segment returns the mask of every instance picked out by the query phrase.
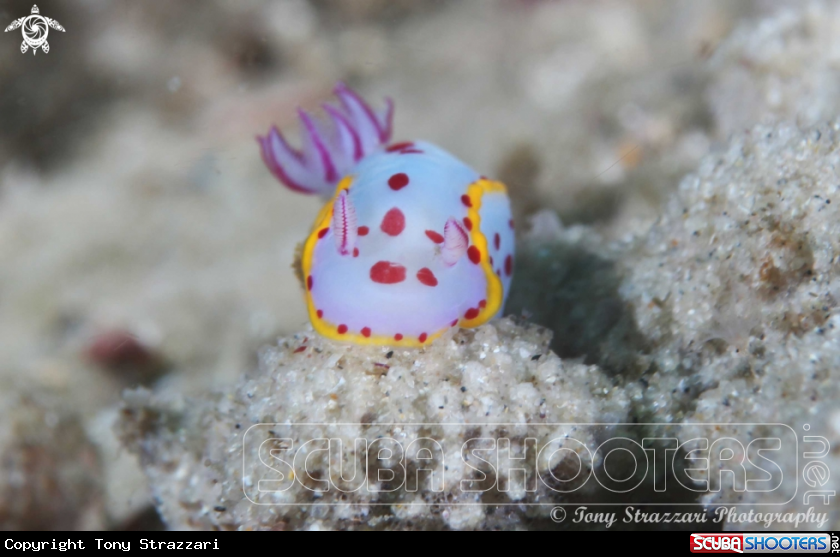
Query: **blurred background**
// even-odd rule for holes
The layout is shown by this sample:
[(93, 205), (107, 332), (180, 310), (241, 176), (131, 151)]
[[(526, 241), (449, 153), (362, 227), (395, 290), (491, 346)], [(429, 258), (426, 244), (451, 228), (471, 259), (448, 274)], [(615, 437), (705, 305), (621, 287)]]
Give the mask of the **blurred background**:
[[(40, 14), (57, 20), (67, 31), (49, 30), (50, 53), (20, 53), (21, 29), (0, 34), (0, 528), (159, 528), (137, 463), (121, 449), (111, 429), (122, 389), (139, 383), (186, 393), (223, 385), (254, 366), (258, 347), (306, 325), (304, 306), (291, 266), (295, 245), (305, 237), (321, 200), (288, 192), (264, 169), (254, 137), (274, 124), (296, 138), (295, 107), (317, 108), (341, 79), (378, 107), (386, 95), (396, 101), (395, 140), (422, 139), (437, 143), (483, 173), (509, 183), (519, 222), (541, 209), (553, 210), (565, 225), (587, 223), (606, 238), (618, 239), (644, 230), (655, 220), (662, 199), (709, 149), (732, 133), (732, 120), (716, 119), (718, 83), (708, 71), (721, 41), (742, 23), (794, 3), (761, 1), (373, 0), (200, 0), (152, 1), (40, 0)], [(0, 0), (1, 27), (31, 13), (32, 1)]]

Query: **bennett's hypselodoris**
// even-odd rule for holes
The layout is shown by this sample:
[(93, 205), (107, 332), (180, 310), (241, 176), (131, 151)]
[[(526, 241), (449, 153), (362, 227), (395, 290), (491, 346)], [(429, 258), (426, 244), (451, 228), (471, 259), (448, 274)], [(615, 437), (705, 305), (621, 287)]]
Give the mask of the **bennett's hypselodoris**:
[(514, 229), (506, 186), (488, 179), (439, 147), (422, 141), (388, 144), (392, 134), (393, 106), (389, 99), (384, 110), (377, 113), (353, 91), (340, 83), (335, 90), (341, 106), (323, 106), (332, 124), (315, 119), (300, 110), (304, 133), (302, 150), (293, 149), (275, 127), (264, 137), (259, 137), (263, 159), (274, 175), (290, 189), (304, 193), (330, 195), (304, 245), (301, 263), (309, 315), (316, 332), (333, 339), (366, 344), (423, 346), (453, 326), (476, 327), (501, 314), (513, 273)]

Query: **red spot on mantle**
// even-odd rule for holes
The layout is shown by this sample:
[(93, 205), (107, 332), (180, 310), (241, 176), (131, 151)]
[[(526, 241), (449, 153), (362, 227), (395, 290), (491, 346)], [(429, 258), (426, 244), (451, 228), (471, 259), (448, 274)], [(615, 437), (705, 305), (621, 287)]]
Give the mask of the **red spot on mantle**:
[(364, 337), (369, 338), (371, 335), (371, 329), (368, 327), (364, 327), (361, 331), (361, 333)]
[(426, 230), (425, 232), (426, 236), (434, 242), (439, 244), (444, 242), (444, 237), (440, 234), (434, 231), (430, 230)]
[(343, 335), (344, 334), (348, 331), (348, 329), (347, 325), (343, 324), (340, 324), (337, 329), (337, 331), (338, 333)]
[(512, 276), (513, 263), (512, 256), (508, 255), (505, 260), (504, 265), (505, 274), (508, 276)]
[(318, 233), (318, 238), (321, 239), (328, 233), (329, 229), (330, 228), (322, 228)]
[(400, 264), (384, 261), (379, 261), (371, 267), (370, 274), (370, 278), (375, 282), (382, 284), (396, 284), (404, 281), (406, 277), (406, 268)]
[(467, 230), (471, 231), (473, 226), (471, 219), (468, 217), (464, 217), (463, 222)]
[(401, 143), (396, 143), (386, 148), (386, 152), (402, 154), (423, 153), (423, 151), (415, 148), (414, 143), (410, 142), (399, 142)]
[(475, 264), (479, 264), (481, 259), (481, 254), (479, 250), (476, 246), (473, 245), (468, 248), (467, 252), (469, 259)]
[(366, 236), (369, 232), (369, 228), (366, 226), (360, 226), (358, 229), (358, 235), (361, 236)]
[(405, 229), (405, 215), (396, 207), (391, 209), (385, 214), (380, 227), (382, 231), (391, 236), (397, 236)]
[(413, 142), (407, 141), (409, 142), (402, 142), (393, 144), (386, 148), (386, 152), (392, 152), (399, 151), (410, 148), (414, 146)]
[(418, 338), (419, 342), (424, 343), (427, 339), (427, 334), (425, 333), (421, 333)]
[(470, 308), (464, 315), (465, 319), (470, 320), (475, 319), (479, 314), (479, 309), (475, 308)]
[(499, 233), (496, 233), (494, 237), (494, 245), (496, 250), (499, 250), (500, 248), (500, 237)]
[(313, 285), (313, 278), (310, 274), (307, 278), (307, 287), (311, 292)]
[(391, 176), (388, 181), (388, 185), (392, 190), (397, 191), (403, 188), (408, 185), (409, 181), (409, 177), (404, 173), (398, 173)]
[(428, 268), (423, 268), (418, 271), (416, 276), (419, 281), (423, 284), (427, 286), (434, 287), (438, 285), (438, 281), (435, 276), (433, 272)]
[(472, 207), (472, 203), (470, 197), (465, 194), (461, 196), (461, 200), (463, 204), (467, 207)]

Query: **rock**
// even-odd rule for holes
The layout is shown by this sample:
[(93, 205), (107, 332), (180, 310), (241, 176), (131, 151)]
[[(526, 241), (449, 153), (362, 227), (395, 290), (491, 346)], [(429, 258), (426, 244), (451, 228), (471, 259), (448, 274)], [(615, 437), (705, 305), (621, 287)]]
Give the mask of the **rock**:
[[(696, 173), (687, 176), (650, 233), (628, 251), (620, 266), (625, 275), (619, 290), (623, 298), (634, 306), (637, 330), (651, 343), (642, 404), (637, 410), (640, 418), (653, 421), (724, 424), (719, 426), (696, 426), (693, 431), (712, 440), (730, 436), (746, 446), (752, 438), (772, 428), (738, 423), (782, 423), (792, 427), (802, 444), (785, 448), (773, 458), (790, 481), (774, 491), (739, 493), (730, 488), (702, 496), (703, 503), (714, 506), (740, 502), (775, 506), (774, 512), (801, 512), (816, 505), (818, 511), (832, 509), (830, 526), (806, 525), (814, 530), (837, 527), (840, 516), (835, 507), (803, 503), (803, 485), (790, 503), (796, 486), (790, 482), (801, 474), (803, 452), (818, 452), (817, 443), (804, 443), (806, 435), (823, 435), (833, 448), (840, 445), (840, 435), (832, 423), (840, 397), (840, 317), (836, 314), (840, 291), (840, 187), (836, 170), (840, 165), (840, 121), (804, 129), (793, 124), (761, 125), (735, 137), (724, 151), (704, 157)], [(839, 478), (828, 476), (822, 489), (840, 491)], [(836, 470), (839, 463), (836, 450), (824, 458), (829, 470)], [(757, 527), (738, 523), (733, 529)]]
[[(459, 455), (466, 440), (499, 435), (500, 422), (515, 445), (532, 436), (540, 448), (553, 439), (573, 436), (591, 448), (605, 432), (574, 425), (587, 422), (623, 422), (628, 409), (628, 398), (597, 367), (561, 360), (547, 349), (551, 334), (546, 329), (505, 319), (476, 329), (449, 333), (422, 350), (347, 346), (310, 334), (287, 337), (261, 353), (259, 369), (241, 378), (233, 391), (185, 400), (141, 390), (128, 393), (121, 431), (126, 444), (140, 455), (161, 513), (170, 528), (222, 529), (424, 529), (433, 528), (474, 529), (505, 525), (498, 513), (508, 517), (507, 526), (533, 515), (547, 520), (547, 510), (514, 504), (567, 500), (540, 483), (535, 492), (529, 492), (518, 474), (507, 475), (499, 466), (497, 486), (506, 486), (506, 492), (491, 488), (480, 494), (461, 491), (459, 482), (473, 477)], [(308, 478), (295, 463), (296, 483), (277, 494), (256, 489), (262, 479), (287, 487), (264, 463), (267, 439), (283, 439), (274, 449), (300, 448), (307, 440), (321, 437), (342, 440), (341, 462), (353, 462), (354, 439), (393, 438), (406, 450), (406, 466), (412, 471), (411, 449), (413, 440), (429, 437), (439, 441), (446, 469), (443, 491), (438, 493), (430, 482), (414, 492), (407, 481), (391, 493), (374, 493), (365, 488), (347, 494), (320, 484), (316, 479), (335, 478), (328, 459), (314, 451), (307, 462)], [(539, 460), (541, 473), (571, 465), (572, 457), (561, 456), (556, 460)], [(382, 488), (395, 487), (388, 482), (368, 480)], [(485, 505), (461, 505), (491, 501), (500, 507)]]
[(785, 120), (808, 126), (834, 119), (840, 112), (840, 81), (836, 69), (840, 44), (836, 30), (840, 24), (840, 6), (831, 2), (808, 2), (785, 7), (762, 19), (746, 21), (721, 43), (711, 59), (712, 82), (707, 94), (718, 134), (726, 138), (758, 123), (771, 123)]
[(48, 394), (42, 390), (30, 391), (19, 387), (0, 390), (0, 529), (5, 531), (102, 529), (106, 524), (103, 501), (103, 486), (100, 481), (101, 465), (97, 451), (87, 437), (77, 414), (67, 408), (59, 397)]

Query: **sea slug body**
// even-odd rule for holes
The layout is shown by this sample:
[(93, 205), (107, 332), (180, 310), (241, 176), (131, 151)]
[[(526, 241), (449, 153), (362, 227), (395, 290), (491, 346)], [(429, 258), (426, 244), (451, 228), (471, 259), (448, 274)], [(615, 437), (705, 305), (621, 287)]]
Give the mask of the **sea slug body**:
[(355, 93), (341, 83), (335, 88), (342, 108), (324, 106), (333, 123), (331, 128), (301, 112), (305, 134), (302, 151), (294, 151), (275, 128), (259, 139), (264, 160), (274, 175), (293, 190), (308, 193), (331, 194), (303, 247), (301, 266), (309, 315), (316, 331), (329, 338), (356, 343), (416, 347), (429, 343), (453, 326), (476, 327), (501, 314), (512, 280), (515, 237), (506, 186), (486, 178), (440, 148), (423, 141), (403, 142), (386, 146), (391, 136), (392, 103), (388, 102), (385, 110), (378, 115)]

